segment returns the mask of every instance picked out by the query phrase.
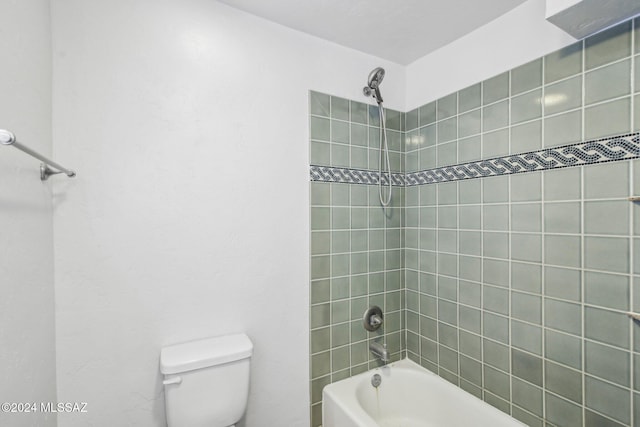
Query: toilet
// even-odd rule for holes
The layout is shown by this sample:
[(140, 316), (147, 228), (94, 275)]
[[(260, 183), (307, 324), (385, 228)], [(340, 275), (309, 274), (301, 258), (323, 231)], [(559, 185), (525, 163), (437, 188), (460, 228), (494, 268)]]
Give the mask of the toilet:
[(161, 372), (164, 376), (165, 404), (168, 427), (233, 427), (242, 417), (246, 409), (249, 389), (250, 369), (250, 360), (253, 350), (253, 344), (244, 333), (210, 338), (164, 347), (161, 351), (160, 364)]

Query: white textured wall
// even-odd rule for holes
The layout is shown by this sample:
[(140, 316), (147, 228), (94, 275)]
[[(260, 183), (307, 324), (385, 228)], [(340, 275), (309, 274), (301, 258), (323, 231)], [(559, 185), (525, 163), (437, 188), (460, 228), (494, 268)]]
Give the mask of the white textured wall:
[(545, 20), (545, 0), (529, 0), (518, 7), (480, 28), (407, 66), (406, 71), (406, 106), (409, 110), (533, 60), (573, 43), (575, 39)]
[(308, 261), (309, 257), (308, 162), (308, 89), (359, 99), (369, 71), (380, 64), (388, 69), (383, 88), (389, 108), (404, 107), (404, 68), (270, 23), (210, 0), (56, 0), (53, 4), (54, 66), (54, 140), (56, 155), (78, 169), (77, 180), (56, 180), (55, 239), (57, 323), (58, 399), (89, 401), (89, 415), (59, 415), (59, 426), (163, 426), (165, 422), (161, 378), (157, 365), (162, 345), (245, 330), (254, 342), (251, 392), (245, 426), (308, 426)]
[[(55, 402), (55, 348), (52, 220), (50, 183), (43, 184), (39, 178), (39, 162), (14, 148), (0, 146), (0, 402)], [(49, 2), (45, 0), (16, 1), (0, 0), (0, 112), (0, 128), (12, 129), (23, 143), (46, 154), (51, 152), (51, 56)], [(25, 427), (55, 425), (55, 414), (5, 414), (0, 412), (0, 426)]]

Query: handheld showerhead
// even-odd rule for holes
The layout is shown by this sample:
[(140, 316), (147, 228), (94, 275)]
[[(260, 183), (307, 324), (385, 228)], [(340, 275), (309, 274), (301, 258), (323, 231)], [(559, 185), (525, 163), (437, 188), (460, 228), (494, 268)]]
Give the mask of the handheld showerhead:
[(385, 74), (385, 70), (382, 67), (378, 67), (371, 71), (368, 78), (368, 83), (369, 87), (373, 89), (377, 88), (384, 78)]
[(363, 93), (367, 96), (373, 95), (376, 100), (380, 105), (383, 101), (379, 87), (385, 75), (385, 70), (381, 67), (377, 67), (369, 73), (368, 81), (368, 85), (363, 89)]
[[(378, 171), (379, 177), (378, 181), (379, 199), (383, 208), (390, 204), (392, 195), (392, 183), (390, 159), (386, 128), (386, 121), (384, 112), (383, 101), (379, 87), (385, 76), (385, 70), (381, 67), (377, 67), (371, 71), (368, 77), (367, 85), (363, 89), (364, 96), (373, 96), (378, 105), (378, 111), (380, 127), (380, 145)], [(382, 185), (385, 178), (387, 182), (388, 190), (386, 197), (383, 194)]]

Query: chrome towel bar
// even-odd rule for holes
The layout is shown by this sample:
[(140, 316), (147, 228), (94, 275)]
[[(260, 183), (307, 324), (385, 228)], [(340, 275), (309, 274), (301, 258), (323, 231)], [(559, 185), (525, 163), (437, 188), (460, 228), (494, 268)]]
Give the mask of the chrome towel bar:
[(11, 132), (4, 129), (0, 129), (0, 144), (14, 147), (22, 151), (43, 162), (40, 167), (40, 176), (42, 181), (47, 180), (52, 175), (63, 173), (70, 177), (75, 177), (76, 173), (72, 170), (66, 168), (42, 155), (17, 141), (15, 135)]

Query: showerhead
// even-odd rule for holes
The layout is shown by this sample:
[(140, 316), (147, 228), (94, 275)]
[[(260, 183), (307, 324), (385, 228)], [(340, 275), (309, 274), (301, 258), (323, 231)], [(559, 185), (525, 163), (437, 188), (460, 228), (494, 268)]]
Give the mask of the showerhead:
[(367, 86), (362, 90), (366, 97), (372, 95), (380, 105), (383, 101), (379, 87), (385, 75), (385, 70), (381, 67), (377, 67), (369, 74)]
[(371, 71), (368, 78), (368, 86), (372, 89), (376, 89), (379, 85), (383, 80), (385, 75), (385, 71), (382, 67), (378, 67)]

